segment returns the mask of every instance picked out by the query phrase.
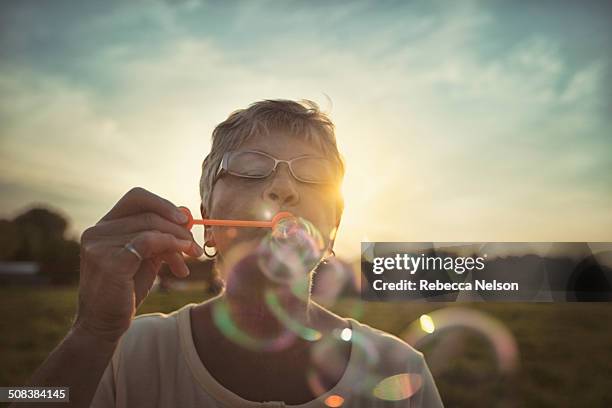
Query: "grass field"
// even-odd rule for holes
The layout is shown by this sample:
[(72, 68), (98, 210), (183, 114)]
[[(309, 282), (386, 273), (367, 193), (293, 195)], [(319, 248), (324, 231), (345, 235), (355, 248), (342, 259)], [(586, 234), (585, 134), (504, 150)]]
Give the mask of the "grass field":
[[(566, 304), (481, 303), (462, 305), (482, 312), (501, 321), (515, 337), (520, 352), (519, 369), (512, 375), (501, 376), (497, 374), (494, 356), (483, 337), (461, 329), (448, 334), (448, 339), (429, 343), (422, 349), (428, 361), (438, 361), (436, 365), (430, 365), (446, 407), (502, 406), (533, 407), (612, 407), (612, 305), (596, 303)], [(0, 309), (2, 316), (0, 323), (0, 386), (22, 385), (35, 369), (58, 343), (69, 327), (75, 310), (77, 293), (75, 288), (36, 289), (36, 288), (0, 288)], [(332, 309), (341, 315), (354, 317), (369, 325), (397, 335), (420, 316), (433, 310), (456, 305), (421, 303), (363, 303), (346, 299), (338, 302)], [(170, 312), (189, 302), (199, 302), (205, 299), (202, 291), (192, 290), (167, 294), (154, 293), (148, 297), (137, 314), (155, 311)], [(442, 358), (438, 354), (443, 341), (452, 344), (454, 352)]]

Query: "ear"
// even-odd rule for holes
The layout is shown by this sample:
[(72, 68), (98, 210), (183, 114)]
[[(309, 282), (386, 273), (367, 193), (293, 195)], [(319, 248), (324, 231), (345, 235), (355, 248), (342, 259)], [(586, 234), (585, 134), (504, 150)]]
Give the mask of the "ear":
[(326, 250), (326, 257), (334, 256), (333, 249), (335, 241), (343, 213), (344, 209), (344, 197), (340, 193), (337, 199), (336, 210), (336, 223), (332, 238), (330, 236), (330, 241), (328, 246)]
[(342, 194), (343, 193), (339, 193), (337, 200), (336, 207), (336, 231), (338, 230), (344, 210), (344, 198)]
[[(205, 246), (212, 247), (216, 246), (216, 241), (215, 243), (214, 237), (212, 233), (212, 228), (208, 227), (204, 227), (204, 234)], [(207, 219), (209, 218), (205, 208), (204, 209), (203, 202), (200, 206), (200, 210), (202, 218), (203, 219)]]
[(333, 230), (333, 234), (330, 238), (330, 240), (327, 248), (325, 252), (326, 252), (324, 257), (326, 258), (331, 257), (336, 255), (333, 251), (333, 249), (339, 226), (340, 219), (338, 219), (335, 229)]

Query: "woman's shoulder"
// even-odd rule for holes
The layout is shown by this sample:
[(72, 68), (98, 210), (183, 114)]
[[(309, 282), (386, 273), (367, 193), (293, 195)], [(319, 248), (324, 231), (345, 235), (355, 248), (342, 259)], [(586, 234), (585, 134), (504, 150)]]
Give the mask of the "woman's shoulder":
[(362, 351), (372, 356), (372, 361), (377, 361), (384, 366), (391, 367), (401, 363), (404, 370), (407, 364), (413, 369), (420, 369), (424, 361), (424, 357), (422, 353), (417, 350), (400, 338), (394, 335), (351, 318), (344, 318), (339, 316), (323, 307), (316, 305), (322, 315), (327, 316), (329, 327), (341, 328), (339, 333), (342, 339), (352, 341), (356, 352)]

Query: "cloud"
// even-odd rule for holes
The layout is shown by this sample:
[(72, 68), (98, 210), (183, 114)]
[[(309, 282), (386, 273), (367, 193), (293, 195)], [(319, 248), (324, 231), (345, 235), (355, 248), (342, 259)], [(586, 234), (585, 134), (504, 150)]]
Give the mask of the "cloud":
[[(347, 209), (338, 241), (339, 253), (356, 254), (355, 236), (381, 240), (489, 238), (494, 239), (573, 239), (556, 226), (561, 223), (580, 236), (605, 237), (612, 221), (606, 204), (612, 196), (610, 141), (604, 137), (611, 121), (599, 111), (604, 101), (605, 78), (611, 67), (596, 55), (579, 65), (572, 64), (555, 34), (543, 32), (508, 40), (489, 36), (500, 23), (498, 15), (476, 3), (412, 5), (400, 13), (362, 1), (346, 7), (321, 6), (291, 11), (289, 6), (268, 7), (253, 3), (245, 7), (190, 3), (174, 6), (160, 2), (149, 8), (116, 8), (111, 14), (84, 19), (64, 29), (73, 34), (91, 29), (93, 38), (104, 38), (95, 49), (70, 36), (75, 47), (60, 43), (62, 58), (74, 62), (68, 69), (12, 64), (2, 66), (0, 109), (3, 171), (0, 181), (23, 196), (28, 189), (55, 203), (60, 200), (51, 193), (61, 191), (69, 213), (90, 204), (92, 214), (101, 214), (131, 185), (142, 185), (178, 203), (189, 203), (196, 211), (199, 164), (210, 147), (209, 133), (230, 112), (262, 98), (309, 98), (321, 101), (329, 94), (340, 145), (347, 160)], [(505, 44), (497, 53), (483, 52), (489, 43)], [(92, 221), (90, 214), (77, 222), (80, 227)], [(138, 31), (129, 30), (139, 20)]]

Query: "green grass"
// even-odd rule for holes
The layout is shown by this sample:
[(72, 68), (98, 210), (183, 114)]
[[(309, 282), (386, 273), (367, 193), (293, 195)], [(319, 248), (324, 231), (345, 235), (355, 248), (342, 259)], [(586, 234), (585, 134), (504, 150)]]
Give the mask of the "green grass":
[[(363, 303), (344, 299), (332, 308), (342, 316), (352, 316), (369, 325), (397, 335), (423, 314), (447, 306), (462, 306), (483, 312), (501, 321), (514, 335), (520, 351), (520, 367), (513, 376), (498, 376), (494, 355), (483, 337), (465, 330), (451, 331), (422, 348), (433, 372), (441, 394), (447, 407), (476, 406), (583, 407), (603, 407), (612, 406), (610, 387), (612, 380), (612, 349), (611, 304), (536, 304), (514, 303), (442, 304), (418, 303)], [(22, 385), (69, 329), (76, 305), (77, 292), (75, 288), (0, 288), (0, 309), (2, 316), (0, 323), (0, 386)], [(170, 312), (190, 302), (199, 302), (205, 299), (201, 289), (168, 294), (152, 293), (137, 313)], [(450, 353), (446, 359), (439, 359), (443, 349)]]

